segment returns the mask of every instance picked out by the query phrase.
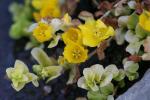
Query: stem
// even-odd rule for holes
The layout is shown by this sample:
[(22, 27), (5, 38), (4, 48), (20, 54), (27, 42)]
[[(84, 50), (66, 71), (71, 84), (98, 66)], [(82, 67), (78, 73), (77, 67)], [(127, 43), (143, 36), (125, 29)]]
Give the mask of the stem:
[(89, 59), (97, 53), (97, 48), (89, 54), (89, 58), (87, 59)]
[(102, 19), (108, 16), (111, 12), (111, 10), (107, 11), (100, 19)]
[(118, 86), (116, 86), (112, 95), (115, 96), (116, 93), (118, 89)]
[(94, 5), (98, 6), (99, 4), (96, 0), (92, 0), (92, 1), (94, 4)]

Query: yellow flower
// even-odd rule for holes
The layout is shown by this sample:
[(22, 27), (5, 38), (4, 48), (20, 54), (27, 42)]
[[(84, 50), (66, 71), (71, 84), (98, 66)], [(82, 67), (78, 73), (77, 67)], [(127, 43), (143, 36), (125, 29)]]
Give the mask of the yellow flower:
[(146, 11), (145, 11), (140, 15), (139, 20), (139, 25), (145, 30), (150, 32), (150, 12)]
[(62, 19), (65, 25), (70, 25), (72, 20), (68, 13), (66, 13)]
[(59, 0), (32, 0), (32, 6), (36, 9), (38, 9), (42, 18), (49, 17), (60, 17), (61, 13), (60, 11)]
[(94, 19), (90, 19), (92, 20), (87, 20), (84, 25), (80, 25), (79, 27), (81, 30), (83, 38), (83, 44), (87, 46), (93, 47), (97, 46), (103, 41), (111, 36), (115, 35), (114, 34), (114, 30), (111, 26), (107, 26), (100, 20), (95, 21)]
[(40, 9), (42, 6), (42, 0), (32, 0), (32, 6), (36, 9)]
[(87, 55), (88, 51), (85, 49), (83, 49), (85, 48), (80, 45), (72, 42), (70, 44), (66, 45), (65, 50), (64, 48), (64, 53), (63, 54), (65, 59), (70, 63), (78, 63), (85, 62), (85, 60), (86, 60), (88, 56)]
[(41, 19), (41, 15), (39, 13), (35, 12), (34, 11), (33, 16), (36, 22), (40, 21)]
[(69, 44), (70, 42), (74, 42), (80, 44), (82, 44), (82, 35), (79, 29), (75, 28), (70, 28), (62, 35), (63, 41), (66, 43), (64, 44)]
[(33, 30), (33, 36), (40, 42), (44, 42), (50, 40), (52, 38), (52, 34), (53, 30), (52, 26), (49, 25), (45, 23), (40, 22), (37, 27)]
[(55, 7), (59, 5), (59, 4), (58, 0), (32, 0), (32, 6), (36, 9), (42, 9), (42, 8), (50, 6)]
[(43, 9), (41, 9), (40, 13), (42, 17), (42, 18), (49, 17), (59, 17), (61, 15), (59, 7), (55, 6), (57, 7), (48, 6), (44, 7)]

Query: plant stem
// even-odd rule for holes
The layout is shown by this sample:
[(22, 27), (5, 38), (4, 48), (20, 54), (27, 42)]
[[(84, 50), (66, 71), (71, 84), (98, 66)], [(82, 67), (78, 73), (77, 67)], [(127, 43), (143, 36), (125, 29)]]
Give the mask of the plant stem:
[(89, 54), (89, 58), (87, 59), (89, 59), (97, 53), (97, 48)]
[(118, 89), (118, 86), (116, 86), (112, 95), (115, 96), (116, 93)]
[(96, 7), (97, 6), (100, 4), (96, 1), (96, 0), (92, 0), (92, 1)]

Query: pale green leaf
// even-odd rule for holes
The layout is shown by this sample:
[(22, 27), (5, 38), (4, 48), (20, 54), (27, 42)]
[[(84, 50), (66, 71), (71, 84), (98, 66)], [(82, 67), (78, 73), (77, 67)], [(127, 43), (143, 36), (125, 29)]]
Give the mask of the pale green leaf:
[(92, 66), (91, 67), (92, 72), (93, 70), (93, 74), (95, 74), (95, 81), (99, 83), (101, 80), (101, 78), (104, 72), (104, 69), (102, 65), (96, 64)]
[(114, 80), (119, 81), (123, 80), (125, 77), (125, 72), (122, 68), (121, 70), (120, 68), (118, 76), (114, 78)]
[(100, 94), (99, 90), (98, 92), (89, 91), (87, 95), (88, 99), (89, 100), (107, 100), (107, 96), (103, 94)]
[(60, 35), (57, 35), (57, 36), (53, 38), (53, 39), (50, 43), (48, 47), (48, 48), (52, 48), (57, 46), (60, 39), (61, 38)]
[(143, 41), (136, 41), (138, 42), (131, 43), (127, 46), (126, 51), (133, 55), (136, 54), (138, 54), (139, 51), (141, 46), (143, 43)]
[(136, 26), (139, 20), (139, 16), (135, 13), (132, 13), (129, 17), (127, 26), (128, 26), (129, 29), (135, 29)]
[(124, 38), (125, 34), (126, 30), (125, 32), (122, 28), (118, 28), (117, 30), (116, 28), (116, 33), (115, 38), (118, 45), (122, 45), (124, 43), (125, 39)]
[(78, 87), (88, 90), (88, 86), (86, 84), (85, 78), (83, 77), (81, 77), (79, 78), (77, 83)]
[(142, 60), (147, 61), (149, 61), (150, 59), (150, 53), (144, 53), (142, 56)]
[(47, 54), (40, 48), (35, 48), (33, 49), (32, 49), (31, 53), (34, 58), (38, 63), (44, 67), (50, 66), (55, 64), (56, 62), (53, 58), (49, 58)]
[(20, 84), (16, 86), (15, 87), (13, 83), (12, 86), (16, 91), (20, 91), (22, 88), (23, 90), (23, 88), (25, 85), (25, 83), (20, 83)]
[(112, 64), (108, 66), (105, 68), (105, 74), (107, 75), (112, 74), (113, 76), (114, 79), (119, 73), (119, 71), (117, 67), (115, 66), (117, 65)]
[(109, 83), (109, 84), (103, 87), (100, 87), (100, 90), (102, 94), (109, 95), (113, 93), (114, 89), (114, 85), (111, 83)]
[(113, 78), (113, 74), (105, 74), (107, 75), (103, 76), (103, 80), (101, 80), (100, 87), (103, 87), (109, 84), (109, 82), (110, 84)]
[(139, 67), (138, 63), (136, 63), (132, 61), (127, 61), (124, 65), (124, 69), (127, 71), (131, 73), (136, 73), (138, 71)]
[(134, 31), (130, 30), (128, 30), (125, 35), (125, 40), (130, 43), (134, 43), (139, 41), (139, 38), (135, 35)]
[(118, 18), (118, 26), (121, 27), (126, 27), (127, 25), (128, 20), (129, 16), (122, 16)]

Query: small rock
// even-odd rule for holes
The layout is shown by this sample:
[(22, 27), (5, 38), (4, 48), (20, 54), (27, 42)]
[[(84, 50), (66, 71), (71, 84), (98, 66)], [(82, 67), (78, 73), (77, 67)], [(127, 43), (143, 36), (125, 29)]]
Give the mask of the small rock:
[(132, 87), (128, 89), (129, 90), (122, 95), (120, 96), (115, 100), (150, 100), (150, 68), (145, 74), (143, 78), (138, 82), (132, 86)]
[(43, 89), (46, 95), (50, 93), (51, 93), (52, 90), (50, 86), (44, 86)]

